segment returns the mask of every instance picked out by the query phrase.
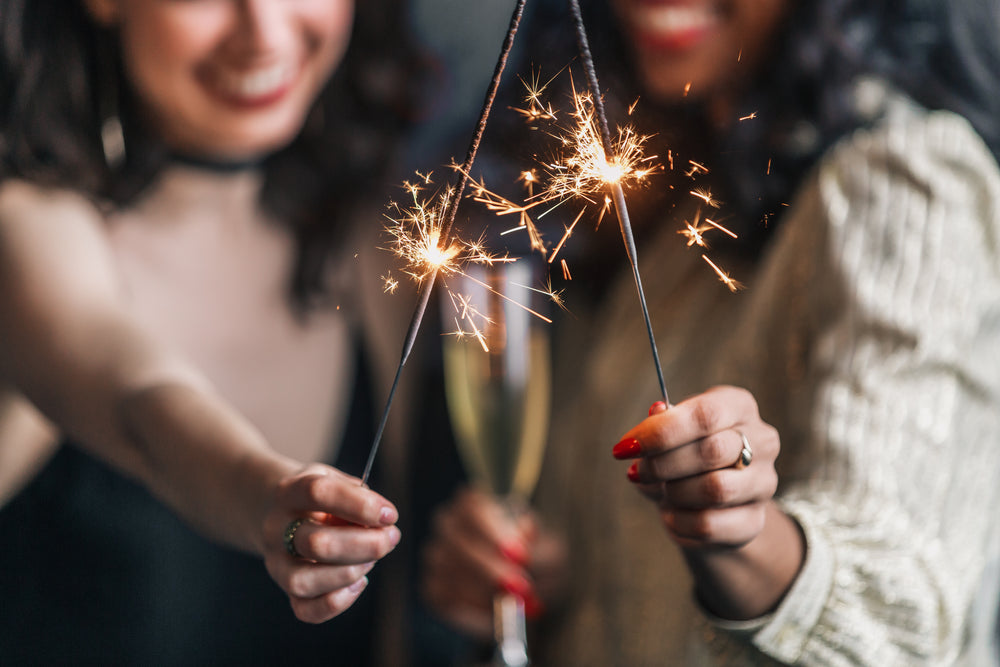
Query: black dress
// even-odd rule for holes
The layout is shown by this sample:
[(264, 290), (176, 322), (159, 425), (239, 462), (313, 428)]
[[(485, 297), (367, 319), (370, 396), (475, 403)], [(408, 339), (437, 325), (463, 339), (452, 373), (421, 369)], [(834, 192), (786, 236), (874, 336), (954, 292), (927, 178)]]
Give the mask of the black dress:
[[(140, 486), (67, 442), (34, 480), (0, 512), (0, 665), (139, 665), (148, 666), (245, 665), (369, 665), (379, 568), (372, 570), (368, 589), (350, 609), (327, 624), (311, 625), (296, 620), (283, 591), (269, 578), (261, 559), (211, 543), (188, 528)], [(363, 380), (355, 393), (344, 442), (355, 444), (344, 453), (355, 456), (358, 442), (370, 442), (371, 404)], [(349, 461), (344, 468), (352, 472), (361, 468)]]

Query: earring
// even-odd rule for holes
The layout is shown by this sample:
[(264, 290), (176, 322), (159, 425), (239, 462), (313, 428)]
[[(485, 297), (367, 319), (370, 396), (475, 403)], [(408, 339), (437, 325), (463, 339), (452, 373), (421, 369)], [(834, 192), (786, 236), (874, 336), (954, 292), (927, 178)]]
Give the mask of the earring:
[(112, 49), (108, 46), (99, 49), (99, 76), (103, 84), (100, 88), (100, 116), (101, 120), (100, 137), (105, 162), (109, 169), (113, 171), (123, 164), (126, 156), (126, 148), (124, 135), (119, 113), (119, 81), (120, 71), (117, 65)]
[(126, 154), (124, 136), (120, 119), (116, 113), (104, 119), (101, 126), (101, 140), (105, 161), (109, 169), (113, 170), (120, 166), (123, 162)]

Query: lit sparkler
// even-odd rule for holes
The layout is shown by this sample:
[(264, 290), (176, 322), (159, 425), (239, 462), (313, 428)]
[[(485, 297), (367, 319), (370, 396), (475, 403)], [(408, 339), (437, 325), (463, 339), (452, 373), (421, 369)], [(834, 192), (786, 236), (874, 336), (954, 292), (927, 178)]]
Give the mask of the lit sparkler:
[[(436, 233), (436, 248), (447, 249), (451, 247), (450, 233), (456, 216), (458, 204), (463, 195), (494, 100), (521, 20), (526, 0), (517, 0), (484, 102), (477, 125), (471, 139), (463, 167), (458, 170), (458, 181), (447, 197), (447, 202)], [(400, 358), (381, 418), (375, 434), (361, 479), (361, 485), (366, 484), (381, 440), (403, 368), (414, 344), (440, 267), (431, 266), (422, 280), (416, 306), (405, 337)]]
[[(629, 261), (632, 267), (633, 275), (645, 322), (661, 393), (666, 404), (670, 405), (652, 326), (638, 268), (637, 255), (622, 184), (620, 180), (606, 180), (605, 187), (610, 190), (614, 201), (619, 224)], [(595, 68), (578, 0), (570, 0), (571, 7), (575, 24), (579, 49), (591, 92), (591, 99), (600, 127), (600, 145), (604, 148), (603, 156), (606, 164), (615, 164), (607, 161), (607, 156), (616, 156), (615, 147), (609, 130)]]

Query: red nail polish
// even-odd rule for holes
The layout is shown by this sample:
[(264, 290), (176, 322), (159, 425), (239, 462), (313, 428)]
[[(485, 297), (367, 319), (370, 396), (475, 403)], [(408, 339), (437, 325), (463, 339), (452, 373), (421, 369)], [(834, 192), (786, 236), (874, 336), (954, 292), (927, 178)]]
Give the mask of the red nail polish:
[(331, 514), (328, 514), (323, 518), (322, 523), (332, 526), (359, 526), (361, 525)]
[(523, 599), (525, 615), (528, 620), (534, 620), (543, 615), (545, 611), (545, 607), (542, 601), (535, 595), (528, 595)]
[(647, 415), (651, 416), (660, 412), (664, 411), (667, 407), (665, 401), (655, 401), (651, 406)]
[(627, 471), (627, 475), (628, 479), (632, 482), (639, 482), (638, 462), (633, 462)]
[(499, 580), (498, 587), (503, 590), (522, 599), (524, 599), (530, 596), (534, 596), (533, 588), (530, 582), (524, 577), (517, 575), (506, 575)]
[(624, 459), (638, 457), (641, 453), (641, 447), (639, 442), (633, 438), (626, 438), (615, 445), (613, 449), (613, 456), (617, 459)]
[(525, 565), (528, 561), (528, 553), (527, 549), (521, 542), (513, 540), (500, 545), (499, 549), (504, 557), (509, 560), (518, 565)]

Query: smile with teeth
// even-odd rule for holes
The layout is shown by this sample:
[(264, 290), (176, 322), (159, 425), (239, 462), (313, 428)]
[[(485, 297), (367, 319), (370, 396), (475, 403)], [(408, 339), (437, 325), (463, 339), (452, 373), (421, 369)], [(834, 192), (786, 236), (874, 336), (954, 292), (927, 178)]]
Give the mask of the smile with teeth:
[(672, 4), (654, 5), (647, 4), (636, 9), (633, 15), (634, 24), (646, 32), (664, 39), (670, 39), (707, 30), (714, 26), (718, 21), (717, 13), (706, 5), (693, 6)]
[(215, 86), (226, 96), (231, 98), (252, 100), (270, 96), (282, 91), (293, 81), (296, 69), (286, 63), (282, 63), (248, 72), (236, 72), (229, 70), (217, 70), (213, 78)]

